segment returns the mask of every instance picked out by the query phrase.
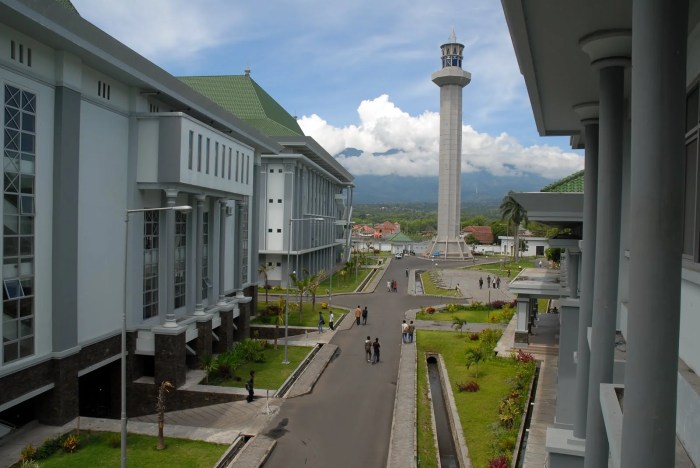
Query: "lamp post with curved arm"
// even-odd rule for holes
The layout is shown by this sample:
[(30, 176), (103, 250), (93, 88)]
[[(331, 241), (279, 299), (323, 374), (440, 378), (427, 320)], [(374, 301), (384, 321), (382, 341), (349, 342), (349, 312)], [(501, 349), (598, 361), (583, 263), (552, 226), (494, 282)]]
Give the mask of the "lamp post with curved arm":
[[(294, 222), (305, 221), (322, 221), (325, 219), (321, 217), (311, 217), (307, 218), (289, 218), (289, 229), (287, 255), (287, 271), (290, 267), (290, 259), (293, 232), (292, 228)], [(281, 364), (289, 364), (288, 355), (288, 336), (289, 300), (289, 284), (287, 284), (285, 302), (285, 329), (284, 352), (284, 358)]]
[(184, 205), (182, 206), (173, 206), (152, 208), (132, 209), (126, 209), (125, 214), (125, 249), (124, 272), (124, 283), (123, 288), (124, 304), (122, 321), (121, 342), (121, 468), (126, 468), (127, 464), (126, 446), (127, 432), (127, 406), (126, 402), (127, 376), (127, 366), (126, 362), (127, 350), (126, 340), (127, 324), (127, 309), (128, 305), (127, 296), (128, 266), (128, 247), (129, 223), (130, 215), (134, 213), (160, 211), (173, 211), (188, 212), (192, 210), (192, 206)]

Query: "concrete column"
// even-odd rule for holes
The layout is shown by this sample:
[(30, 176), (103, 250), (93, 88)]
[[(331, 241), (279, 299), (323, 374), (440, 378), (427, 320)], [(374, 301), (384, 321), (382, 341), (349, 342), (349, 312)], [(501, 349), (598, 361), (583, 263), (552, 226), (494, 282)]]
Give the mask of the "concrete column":
[(195, 350), (198, 356), (212, 355), (212, 320), (202, 320), (196, 323), (198, 334), (195, 346), (196, 346)]
[[(165, 240), (165, 249), (160, 249), (161, 255), (164, 251), (166, 257), (165, 284), (165, 292), (166, 320), (163, 327), (177, 327), (174, 309), (174, 283), (175, 279), (174, 270), (175, 240), (175, 210), (167, 210), (164, 212), (165, 218), (164, 234)], [(174, 189), (165, 189), (166, 198), (167, 202), (166, 206), (171, 207), (177, 206), (176, 205), (178, 191)]]
[(530, 297), (524, 297), (518, 296), (516, 303), (517, 312), (516, 324), (516, 328), (514, 340), (514, 347), (526, 347), (529, 343), (529, 321)]
[(220, 199), (219, 202), (220, 211), (219, 230), (219, 256), (218, 260), (219, 264), (218, 286), (219, 298), (218, 304), (223, 304), (226, 302), (225, 295), (225, 285), (226, 245), (226, 229), (227, 207), (227, 199)]
[(232, 348), (234, 331), (233, 326), (233, 311), (234, 305), (232, 304), (219, 311), (221, 322), (218, 332), (219, 341), (217, 347), (217, 352), (221, 353)]
[(578, 297), (579, 266), (580, 261), (581, 257), (580, 252), (572, 252), (568, 251), (567, 254), (568, 263), (567, 261), (567, 279), (568, 283), (569, 297), (574, 298)]
[(194, 315), (204, 315), (202, 288), (203, 284), (202, 266), (203, 258), (203, 220), (205, 195), (199, 194), (196, 197), (196, 236), (195, 240), (196, 246), (195, 277), (195, 293), (196, 302)]
[(584, 189), (583, 237), (581, 258), (580, 299), (577, 348), (576, 353), (577, 358), (574, 409), (574, 436), (584, 440), (586, 432), (586, 420), (590, 349), (588, 342), (587, 333), (592, 321), (592, 308), (594, 288), (596, 240), (596, 221), (597, 201), (599, 132), (598, 119), (598, 103), (587, 103), (575, 107), (576, 112), (581, 116), (584, 127), (585, 143), (585, 160)]
[(613, 382), (614, 349), (615, 343), (620, 243), (623, 131), (625, 114), (624, 87), (625, 66), (630, 62), (623, 54), (628, 52), (630, 37), (629, 32), (605, 32), (590, 36), (581, 42), (583, 49), (591, 55), (593, 65), (600, 70), (600, 155), (598, 179), (598, 199), (606, 202), (597, 205), (597, 218), (593, 312), (588, 393), (585, 468), (597, 468), (608, 464), (609, 449), (606, 431), (600, 403), (600, 384)]
[(157, 387), (162, 382), (166, 380), (173, 384), (176, 388), (184, 384), (186, 380), (186, 328), (183, 328), (174, 334), (155, 333), (154, 378)]
[[(684, 120), (686, 53), (688, 1), (636, 0), (633, 11), (633, 42), (634, 66), (632, 70), (632, 143), (631, 198), (630, 313), (628, 321), (627, 357), (621, 461), (621, 466), (638, 468), (671, 466), (675, 464), (676, 411), (680, 308), (681, 264), (685, 173)], [(664, 239), (664, 249), (658, 249), (658, 239)]]

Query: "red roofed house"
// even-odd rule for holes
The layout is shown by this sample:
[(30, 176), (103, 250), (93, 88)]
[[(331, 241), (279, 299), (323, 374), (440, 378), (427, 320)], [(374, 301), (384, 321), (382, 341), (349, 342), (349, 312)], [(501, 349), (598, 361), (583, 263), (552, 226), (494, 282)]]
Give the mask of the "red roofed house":
[(467, 226), (462, 229), (466, 236), (471, 234), (480, 244), (485, 245), (493, 244), (494, 240), (494, 236), (492, 230), (490, 226)]

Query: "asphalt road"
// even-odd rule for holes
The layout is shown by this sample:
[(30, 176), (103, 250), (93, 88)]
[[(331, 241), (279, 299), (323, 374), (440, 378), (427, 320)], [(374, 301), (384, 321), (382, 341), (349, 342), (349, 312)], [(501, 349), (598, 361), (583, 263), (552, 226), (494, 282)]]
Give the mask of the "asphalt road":
[[(431, 262), (410, 256), (391, 262), (374, 293), (334, 296), (333, 303), (351, 308), (368, 306), (368, 325), (353, 326), (350, 330), (337, 332), (331, 342), (340, 347), (310, 394), (287, 400), (264, 434), (277, 440), (277, 446), (264, 466), (268, 468), (311, 467), (382, 467), (386, 465), (392, 421), (401, 343), (401, 324), (406, 310), (439, 303), (437, 298), (407, 296), (406, 292), (408, 279), (405, 273), (406, 268), (430, 268)], [(381, 345), (381, 362), (374, 365), (366, 362), (363, 343), (367, 336), (378, 337)], [(398, 283), (398, 293), (387, 292), (386, 281), (396, 279)]]

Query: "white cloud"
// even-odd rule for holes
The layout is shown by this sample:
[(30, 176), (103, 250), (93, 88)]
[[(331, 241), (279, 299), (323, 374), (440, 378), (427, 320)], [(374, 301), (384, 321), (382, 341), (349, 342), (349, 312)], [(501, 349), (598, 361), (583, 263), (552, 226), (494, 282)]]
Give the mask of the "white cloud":
[[(304, 132), (319, 142), (328, 152), (337, 156), (337, 160), (354, 175), (373, 175), (434, 176), (438, 175), (439, 135), (439, 112), (426, 112), (417, 116), (411, 116), (392, 103), (387, 95), (382, 95), (374, 99), (362, 101), (358, 108), (359, 124), (336, 128), (315, 114), (302, 117), (299, 123)], [(496, 176), (534, 174), (553, 179), (563, 177), (581, 169), (583, 165), (583, 156), (573, 152), (566, 152), (556, 146), (538, 145), (524, 147), (513, 137), (505, 133), (495, 136), (478, 132), (469, 125), (462, 125), (462, 173), (484, 170)], [(346, 148), (356, 148), (362, 152), (358, 155), (338, 154)]]

